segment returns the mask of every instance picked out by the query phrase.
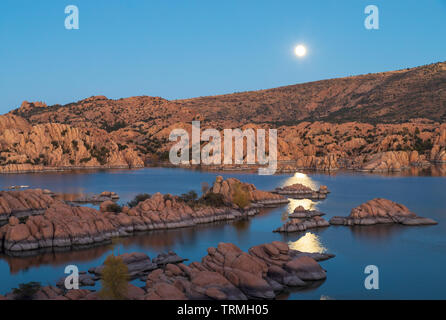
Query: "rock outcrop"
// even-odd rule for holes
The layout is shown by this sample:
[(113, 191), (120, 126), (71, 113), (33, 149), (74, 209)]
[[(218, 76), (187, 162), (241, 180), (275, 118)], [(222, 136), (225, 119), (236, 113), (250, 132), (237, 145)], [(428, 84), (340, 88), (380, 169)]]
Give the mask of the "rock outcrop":
[(302, 184), (297, 183), (292, 185), (281, 187), (276, 188), (273, 192), (278, 194), (283, 195), (291, 196), (292, 198), (303, 199), (309, 199), (318, 200), (325, 199), (330, 191), (328, 190), (327, 186), (322, 185), (318, 190), (314, 190)]
[(144, 167), (144, 162), (133, 149), (121, 145), (114, 141), (106, 131), (95, 128), (87, 130), (64, 124), (51, 122), (32, 126), (24, 119), (11, 114), (0, 116), (0, 173), (51, 171), (65, 169), (88, 168), (129, 168)]
[(208, 193), (212, 193), (221, 194), (228, 203), (234, 203), (234, 197), (239, 191), (246, 193), (248, 200), (251, 204), (251, 206), (276, 206), (282, 204), (288, 203), (290, 201), (284, 197), (280, 195), (271, 193), (266, 191), (258, 190), (253, 184), (243, 183), (238, 180), (234, 178), (229, 178), (224, 180), (222, 176), (217, 176), (215, 181), (212, 187), (208, 191)]
[(430, 164), (425, 158), (420, 156), (417, 151), (408, 152), (404, 151), (394, 151), (390, 152), (379, 153), (372, 155), (370, 159), (362, 165), (361, 170), (364, 171), (380, 172), (393, 171), (400, 171), (404, 169), (408, 169), (411, 165), (414, 166), (421, 166), (425, 165), (429, 166)]
[(181, 264), (168, 270), (157, 270), (149, 274), (146, 284), (147, 299), (215, 299), (219, 300), (272, 299), (279, 293), (288, 287), (304, 287), (309, 285), (314, 281), (326, 279), (326, 273), (314, 259), (299, 252), (290, 250), (287, 244), (280, 242), (273, 243), (256, 246), (251, 248), (247, 254), (234, 245), (227, 243), (220, 243), (217, 248), (208, 248), (208, 255), (203, 258), (201, 262), (193, 262), (188, 266)]
[(6, 222), (12, 216), (21, 217), (30, 215), (41, 214), (55, 201), (48, 193), (41, 189), (26, 189), (28, 190), (14, 191), (0, 191), (0, 225)]
[(286, 233), (304, 231), (308, 229), (314, 228), (327, 227), (331, 224), (322, 217), (324, 213), (314, 210), (307, 210), (301, 206), (297, 206), (292, 214), (289, 214), (288, 219), (284, 224), (284, 225), (273, 231), (275, 232)]
[(438, 223), (431, 219), (417, 216), (416, 214), (412, 212), (405, 206), (386, 199), (377, 198), (369, 201), (357, 207), (352, 209), (350, 215), (347, 217), (334, 217), (329, 220), (330, 224), (335, 225), (349, 225), (347, 226), (358, 225), (393, 224), (412, 225), (433, 225)]

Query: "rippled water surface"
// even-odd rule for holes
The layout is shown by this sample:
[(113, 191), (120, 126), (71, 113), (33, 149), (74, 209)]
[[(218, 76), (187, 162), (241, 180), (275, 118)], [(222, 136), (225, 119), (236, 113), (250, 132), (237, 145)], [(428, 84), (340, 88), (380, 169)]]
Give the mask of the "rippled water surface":
[[(231, 242), (246, 250), (255, 245), (276, 240), (287, 241), (294, 248), (305, 251), (328, 252), (336, 254), (336, 258), (320, 263), (328, 271), (327, 280), (303, 291), (293, 291), (281, 297), (292, 299), (318, 299), (322, 298), (345, 299), (446, 299), (446, 188), (446, 178), (427, 176), (384, 176), (353, 173), (338, 173), (333, 175), (302, 173), (268, 176), (244, 173), (217, 173), (165, 168), (147, 168), (139, 170), (119, 170), (0, 175), (0, 188), (15, 185), (27, 185), (31, 187), (47, 188), (53, 191), (75, 194), (84, 193), (99, 193), (105, 190), (114, 191), (121, 195), (120, 203), (124, 204), (139, 193), (165, 193), (180, 194), (193, 189), (199, 192), (201, 182), (206, 181), (211, 185), (217, 175), (236, 177), (242, 181), (254, 183), (258, 189), (271, 190), (276, 187), (299, 182), (315, 188), (323, 184), (328, 186), (331, 192), (326, 200), (317, 202), (306, 200), (292, 200), (288, 205), (265, 211), (250, 220), (214, 224), (176, 230), (151, 232), (117, 240), (114, 244), (85, 250), (55, 253), (51, 252), (24, 258), (0, 255), (0, 293), (4, 293), (24, 282), (39, 281), (44, 285), (53, 284), (62, 277), (66, 264), (77, 264), (82, 271), (101, 264), (108, 254), (141, 251), (145, 252), (151, 257), (162, 251), (172, 250), (191, 261), (199, 261), (206, 253), (206, 249), (221, 242)], [(437, 226), (415, 227), (392, 226), (342, 227), (332, 227), (285, 235), (271, 232), (283, 223), (286, 214), (299, 205), (309, 208), (315, 208), (327, 214), (327, 219), (335, 215), (348, 215), (352, 208), (375, 197), (382, 197), (404, 204), (419, 215), (433, 218), (439, 222)], [(380, 290), (367, 291), (364, 287), (364, 268), (368, 265), (377, 265), (380, 273)]]

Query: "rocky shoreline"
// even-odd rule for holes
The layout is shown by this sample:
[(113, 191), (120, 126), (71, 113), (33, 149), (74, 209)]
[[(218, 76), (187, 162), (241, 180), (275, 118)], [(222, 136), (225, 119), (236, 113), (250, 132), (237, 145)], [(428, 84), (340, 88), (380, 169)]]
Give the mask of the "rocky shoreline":
[[(111, 200), (103, 202), (100, 211), (93, 208), (70, 205), (47, 195), (41, 190), (33, 190), (2, 192), (0, 199), (4, 203), (3, 209), (0, 213), (9, 222), (0, 228), (0, 235), (1, 251), (7, 252), (19, 252), (49, 248), (66, 248), (78, 246), (86, 246), (110, 242), (112, 238), (128, 236), (138, 232), (189, 227), (201, 224), (247, 218), (257, 214), (259, 208), (275, 206), (288, 203), (288, 199), (278, 195), (256, 189), (253, 185), (244, 183), (232, 178), (225, 180), (218, 176), (213, 186), (206, 194), (221, 195), (224, 204), (213, 206), (199, 203), (189, 204), (181, 200), (178, 196), (155, 194), (131, 208), (124, 206), (117, 213), (107, 205), (114, 204)], [(238, 207), (234, 202), (234, 193), (239, 185), (243, 188), (249, 205), (243, 208)], [(29, 209), (29, 208), (42, 210), (43, 214), (28, 216), (24, 222), (20, 221), (14, 214), (20, 209)], [(11, 194), (17, 197), (22, 197), (23, 201), (19, 202)]]
[[(146, 283), (143, 287), (138, 287), (129, 283), (126, 296), (129, 300), (236, 300), (259, 299), (274, 299), (281, 293), (291, 288), (303, 288), (313, 286), (315, 282), (325, 281), (327, 273), (317, 262), (335, 257), (331, 254), (318, 254), (306, 253), (290, 249), (286, 243), (275, 241), (274, 242), (255, 246), (244, 252), (232, 243), (219, 243), (216, 248), (212, 247), (207, 249), (207, 255), (199, 262), (193, 262), (188, 265), (183, 264), (185, 260), (174, 253), (162, 254), (152, 260), (145, 253), (127, 253), (120, 256), (122, 260), (127, 266), (130, 279), (139, 279)], [(36, 300), (99, 300), (100, 296), (97, 291), (85, 289), (78, 289), (68, 290), (64, 288), (64, 279), (60, 279), (56, 286), (46, 286), (39, 289), (32, 298)], [(96, 281), (101, 280), (102, 265), (80, 273), (80, 286), (94, 286)], [(10, 300), (17, 299), (14, 293), (9, 293), (4, 296), (0, 296), (0, 300)]]

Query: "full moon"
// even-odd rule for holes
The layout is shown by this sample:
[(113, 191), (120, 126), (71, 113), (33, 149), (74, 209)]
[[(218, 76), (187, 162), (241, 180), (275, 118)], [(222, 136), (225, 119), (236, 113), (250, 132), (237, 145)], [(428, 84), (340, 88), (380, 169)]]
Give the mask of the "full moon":
[(295, 54), (299, 57), (304, 57), (306, 55), (307, 51), (306, 47), (303, 45), (300, 45), (296, 46), (295, 50)]

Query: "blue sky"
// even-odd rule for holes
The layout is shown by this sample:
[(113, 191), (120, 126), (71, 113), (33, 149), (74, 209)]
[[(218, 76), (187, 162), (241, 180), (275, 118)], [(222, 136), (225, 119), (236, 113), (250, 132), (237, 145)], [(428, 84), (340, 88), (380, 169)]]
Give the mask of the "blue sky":
[[(0, 0), (0, 114), (18, 106), (23, 100), (65, 104), (94, 95), (105, 95), (111, 99), (139, 95), (161, 96), (170, 99), (175, 99), (262, 89), (322, 79), (405, 68), (446, 60), (446, 0), (370, 0), (366, 1), (358, 0), (226, 0), (222, 1), (200, 0), (41, 0)], [(364, 8), (370, 4), (377, 5), (380, 11), (380, 30), (366, 30), (364, 26)], [(79, 8), (80, 30), (66, 30), (64, 26), (66, 5), (74, 4)], [(308, 56), (299, 60), (293, 53), (293, 47), (302, 42), (308, 47)]]

